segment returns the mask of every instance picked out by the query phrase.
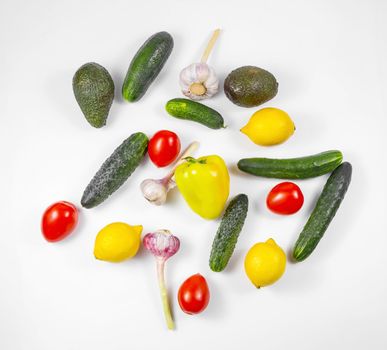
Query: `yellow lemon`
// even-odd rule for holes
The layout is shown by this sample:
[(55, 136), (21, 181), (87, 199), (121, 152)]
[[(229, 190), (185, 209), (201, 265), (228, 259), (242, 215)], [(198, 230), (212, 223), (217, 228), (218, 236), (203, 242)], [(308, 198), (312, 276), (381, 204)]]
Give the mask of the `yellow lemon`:
[(295, 126), (292, 120), (286, 112), (276, 108), (266, 108), (259, 110), (252, 115), (249, 121), (240, 131), (245, 134), (256, 144), (264, 146), (267, 146), (279, 144), (287, 140), (294, 132)]
[(270, 285), (277, 281), (284, 273), (286, 265), (286, 256), (283, 250), (276, 243), (273, 239), (270, 239), (265, 242), (258, 243), (251, 247), (245, 258), (245, 271), (248, 277), (254, 285), (258, 288)]
[(143, 228), (141, 225), (133, 226), (120, 222), (115, 222), (106, 226), (101, 230), (99, 232), (96, 237), (94, 249), (94, 254), (97, 259), (113, 262), (119, 262), (129, 258), (131, 258), (137, 254), (141, 240), (141, 233)]

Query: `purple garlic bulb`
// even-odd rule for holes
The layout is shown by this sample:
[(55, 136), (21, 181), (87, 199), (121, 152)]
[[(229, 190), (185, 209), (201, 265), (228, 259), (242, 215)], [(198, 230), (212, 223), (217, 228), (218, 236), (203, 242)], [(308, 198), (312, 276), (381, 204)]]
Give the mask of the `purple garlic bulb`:
[(175, 254), (179, 250), (180, 244), (180, 240), (176, 236), (172, 235), (170, 231), (166, 230), (158, 230), (151, 233), (147, 233), (143, 239), (143, 243), (146, 249), (150, 251), (155, 257), (160, 258), (166, 260)]

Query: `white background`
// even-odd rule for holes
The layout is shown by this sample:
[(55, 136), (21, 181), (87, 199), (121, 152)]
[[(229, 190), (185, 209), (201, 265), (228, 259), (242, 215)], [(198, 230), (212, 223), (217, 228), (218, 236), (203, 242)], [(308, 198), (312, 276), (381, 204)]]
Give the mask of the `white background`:
[[(1, 182), (0, 285), (0, 350), (203, 349), (386, 349), (387, 246), (385, 185), (387, 46), (387, 4), (384, 0), (210, 1), (128, 1), (48, 1), (1, 0), (0, 9)], [(212, 273), (208, 266), (209, 252), (219, 221), (205, 221), (191, 212), (177, 191), (170, 194), (169, 202), (163, 207), (152, 207), (142, 197), (138, 186), (145, 177), (163, 177), (167, 169), (157, 169), (146, 160), (120, 190), (99, 207), (89, 210), (81, 209), (79, 227), (73, 235), (61, 243), (48, 244), (40, 234), (40, 219), (45, 208), (59, 199), (79, 203), (83, 190), (100, 165), (123, 140), (137, 130), (151, 135), (160, 128), (178, 132), (184, 146), (195, 139), (202, 143), (196, 155), (219, 154), (226, 160), (231, 172), (231, 196), (244, 191), (250, 197), (249, 214), (230, 264), (223, 273)], [(241, 174), (234, 167), (239, 158), (252, 156), (289, 157), (308, 155), (329, 149), (340, 149), (353, 165), (353, 180), (342, 206), (316, 251), (303, 263), (289, 264), (282, 280), (270, 287), (256, 290), (245, 275), (243, 267), (244, 254), (252, 244), (273, 237), (286, 252), (290, 251), (327, 177), (298, 181), (305, 195), (304, 208), (294, 216), (282, 217), (269, 213), (265, 206), (265, 194), (280, 180), (267, 180)], [(279, 95), (265, 105), (282, 108), (292, 116), (297, 128), (293, 137), (283, 145), (267, 148), (256, 146), (238, 130), (258, 108), (246, 109), (233, 105), (222, 92), (206, 103), (222, 113), (228, 126), (226, 130), (211, 130), (197, 124), (172, 118), (163, 110), (167, 99), (180, 96), (177, 77), (182, 68), (199, 59), (207, 41), (216, 26), (224, 29), (209, 61), (222, 79), (235, 67), (254, 64), (272, 72), (279, 82)], [(166, 227), (181, 238), (181, 250), (167, 264), (167, 276), (177, 328), (173, 333), (165, 329), (156, 279), (154, 259), (143, 250), (132, 260), (117, 265), (95, 260), (93, 254), (94, 237), (102, 227), (114, 220), (144, 225), (144, 232)], [(151, 34), (166, 29), (175, 39), (174, 50), (164, 69), (142, 100), (133, 104), (124, 103), (120, 95), (121, 85), (129, 63), (137, 49)], [(74, 99), (71, 84), (72, 77), (78, 66), (93, 60), (107, 68), (115, 81), (116, 95), (106, 127), (98, 130), (88, 125)], [(177, 287), (189, 276), (198, 272), (206, 276), (211, 290), (211, 302), (203, 315), (191, 316), (182, 313), (176, 302)]]

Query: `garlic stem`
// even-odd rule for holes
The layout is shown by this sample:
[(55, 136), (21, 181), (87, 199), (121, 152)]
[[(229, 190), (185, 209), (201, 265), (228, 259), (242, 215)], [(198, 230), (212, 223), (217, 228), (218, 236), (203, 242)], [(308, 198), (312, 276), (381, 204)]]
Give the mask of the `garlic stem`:
[(172, 330), (175, 328), (174, 323), (171, 312), (169, 303), (164, 274), (165, 261), (167, 261), (163, 258), (158, 258), (157, 261), (157, 270), (158, 278), (160, 293), (162, 301), (164, 314), (166, 322), (168, 329)]
[(202, 56), (201, 61), (202, 63), (206, 63), (211, 52), (213, 48), (220, 33), (220, 29), (216, 29), (213, 34)]
[(198, 149), (199, 145), (199, 142), (195, 141), (194, 141), (186, 148), (182, 154), (179, 159), (174, 165), (171, 171), (167, 174), (165, 178), (163, 178), (163, 181), (168, 179), (169, 181), (173, 176), (174, 174), (176, 169), (180, 164), (184, 162), (185, 158), (189, 156)]

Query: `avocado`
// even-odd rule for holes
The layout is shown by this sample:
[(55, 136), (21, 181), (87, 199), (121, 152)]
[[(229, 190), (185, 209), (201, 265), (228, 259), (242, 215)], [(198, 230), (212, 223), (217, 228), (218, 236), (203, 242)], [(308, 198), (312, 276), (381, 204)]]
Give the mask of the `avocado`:
[(224, 83), (224, 91), (229, 100), (235, 104), (244, 107), (254, 107), (260, 105), (276, 96), (278, 89), (278, 84), (274, 76), (269, 72), (263, 69), (253, 66), (243, 66), (232, 71), (227, 77)]
[(114, 96), (114, 83), (108, 71), (102, 66), (96, 63), (86, 63), (77, 70), (73, 78), (73, 89), (75, 97), (85, 117), (89, 124), (96, 128), (100, 128), (105, 125)]

